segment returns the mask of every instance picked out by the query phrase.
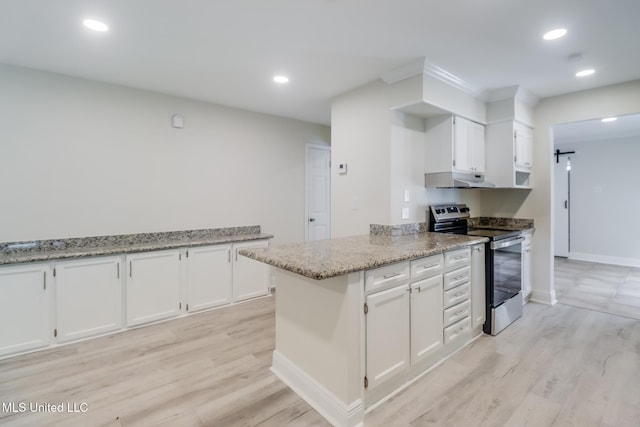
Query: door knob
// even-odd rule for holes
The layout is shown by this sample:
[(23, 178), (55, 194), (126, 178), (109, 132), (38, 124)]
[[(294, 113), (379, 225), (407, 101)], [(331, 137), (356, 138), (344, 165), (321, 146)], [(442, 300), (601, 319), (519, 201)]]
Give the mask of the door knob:
[(314, 222), (315, 220), (315, 218), (309, 218), (309, 222)]

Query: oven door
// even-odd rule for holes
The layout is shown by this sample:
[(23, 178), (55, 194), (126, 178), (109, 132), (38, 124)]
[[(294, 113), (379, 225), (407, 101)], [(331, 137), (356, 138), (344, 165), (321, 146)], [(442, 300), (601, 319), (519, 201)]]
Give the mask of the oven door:
[(521, 282), (521, 246), (524, 238), (518, 236), (510, 238), (497, 240), (490, 243), (486, 258), (487, 264), (487, 287), (486, 291), (487, 301), (487, 317), (483, 328), (486, 333), (496, 335), (522, 315)]
[(522, 262), (521, 247), (524, 237), (514, 237), (516, 238), (505, 239), (492, 242), (490, 245), (492, 261), (493, 284), (493, 297), (491, 303), (494, 308), (499, 306), (519, 293), (522, 286), (521, 278)]

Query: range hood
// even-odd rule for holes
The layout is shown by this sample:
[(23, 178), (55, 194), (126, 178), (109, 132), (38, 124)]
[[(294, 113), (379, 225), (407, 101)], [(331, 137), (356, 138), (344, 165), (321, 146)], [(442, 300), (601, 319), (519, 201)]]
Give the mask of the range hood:
[(495, 184), (484, 181), (484, 174), (468, 174), (452, 172), (443, 172), (441, 173), (429, 173), (425, 174), (425, 186), (431, 188), (495, 188)]

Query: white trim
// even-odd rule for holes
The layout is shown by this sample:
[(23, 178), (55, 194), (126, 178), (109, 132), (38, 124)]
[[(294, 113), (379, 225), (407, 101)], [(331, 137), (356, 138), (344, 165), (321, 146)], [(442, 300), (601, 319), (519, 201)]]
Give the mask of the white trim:
[(543, 291), (533, 289), (530, 295), (529, 301), (549, 305), (554, 305), (558, 302), (556, 296), (555, 290)]
[(474, 97), (479, 97), (485, 90), (485, 89), (472, 84), (462, 79), (440, 67), (425, 60), (424, 63), (423, 73), (436, 79), (448, 84), (453, 87), (461, 91)]
[(634, 267), (640, 267), (640, 259), (634, 258), (629, 258), (615, 257), (603, 255), (583, 253), (570, 252), (568, 258), (571, 260), (582, 261), (614, 265)]
[(387, 84), (391, 84), (422, 74), (424, 69), (424, 59), (421, 59), (397, 68), (396, 68), (385, 73), (379, 77)]
[(333, 425), (335, 426), (354, 427), (359, 427), (363, 425), (364, 417), (364, 408), (362, 400), (360, 398), (347, 405), (339, 399), (324, 387), (293, 363), (277, 350), (273, 351), (273, 363), (271, 371), (289, 387)]
[(476, 97), (483, 93), (484, 89), (471, 84), (440, 67), (425, 60), (421, 59), (397, 68), (383, 74), (379, 77), (386, 83), (391, 84), (419, 75), (427, 75), (443, 82), (465, 93)]
[[(308, 192), (309, 184), (308, 180), (309, 158), (309, 149), (316, 149), (325, 150), (331, 152), (331, 146), (311, 143), (305, 143), (305, 170), (304, 174), (305, 176), (304, 180), (305, 184), (305, 214), (303, 222), (304, 222), (304, 231), (305, 241), (309, 241), (309, 234), (308, 236), (309, 226), (308, 221), (309, 215), (308, 206), (309, 196)], [(330, 231), (331, 229), (331, 198), (329, 198), (329, 210), (328, 225)], [(330, 159), (329, 176), (329, 181), (331, 186), (331, 161)]]

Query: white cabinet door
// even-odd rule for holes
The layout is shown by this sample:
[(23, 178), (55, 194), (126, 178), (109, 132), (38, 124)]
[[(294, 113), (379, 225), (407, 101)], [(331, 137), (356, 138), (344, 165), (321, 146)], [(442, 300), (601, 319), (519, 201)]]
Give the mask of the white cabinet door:
[(411, 302), (410, 306), (411, 332), (411, 365), (415, 364), (431, 355), (440, 349), (443, 345), (443, 282), (442, 275), (438, 275), (418, 282), (411, 285)]
[(523, 236), (525, 239), (522, 245), (522, 290), (523, 304), (527, 302), (530, 298), (532, 292), (532, 288), (531, 253), (531, 233), (523, 233)]
[(460, 117), (455, 117), (454, 124), (453, 152), (454, 160), (453, 164), (455, 171), (467, 173), (484, 173), (485, 167), (485, 129), (483, 125), (468, 120)]
[(50, 301), (48, 292), (51, 287), (51, 278), (48, 271), (48, 267), (44, 265), (15, 266), (0, 268), (0, 355), (5, 355), (47, 346), (53, 336), (53, 329), (50, 324)]
[(453, 154), (454, 161), (453, 162), (454, 170), (462, 172), (472, 172), (471, 157), (471, 134), (470, 121), (467, 120), (460, 117), (455, 117), (454, 121)]
[(407, 284), (366, 296), (367, 311), (366, 318), (366, 375), (369, 388), (374, 388), (410, 366), (409, 333), (409, 285)]
[(121, 327), (122, 286), (121, 275), (121, 257), (100, 257), (81, 260), (56, 263), (56, 325), (58, 342), (63, 342), (117, 330)]
[(533, 142), (532, 129), (519, 123), (514, 123), (514, 142), (515, 146), (514, 148), (515, 156), (514, 154), (515, 167), (523, 169), (530, 169), (532, 166), (532, 152), (533, 148), (532, 146)]
[(479, 123), (470, 122), (470, 132), (469, 130), (470, 138), (470, 158), (471, 170), (476, 173), (485, 173), (485, 127)]
[(178, 315), (180, 310), (180, 254), (178, 250), (170, 250), (130, 255), (126, 256), (128, 272), (126, 284), (127, 320), (127, 326), (133, 326)]
[(269, 274), (270, 270), (268, 265), (238, 254), (238, 251), (249, 248), (268, 248), (268, 240), (262, 240), (233, 244), (233, 300), (238, 301), (265, 295), (269, 294)]
[(485, 244), (479, 244), (472, 247), (471, 262), (471, 311), (472, 329), (485, 324), (486, 308), (485, 304), (486, 298), (485, 263)]
[(232, 296), (232, 278), (231, 245), (217, 245), (188, 249), (187, 254), (187, 302), (186, 311), (192, 312), (229, 303)]

